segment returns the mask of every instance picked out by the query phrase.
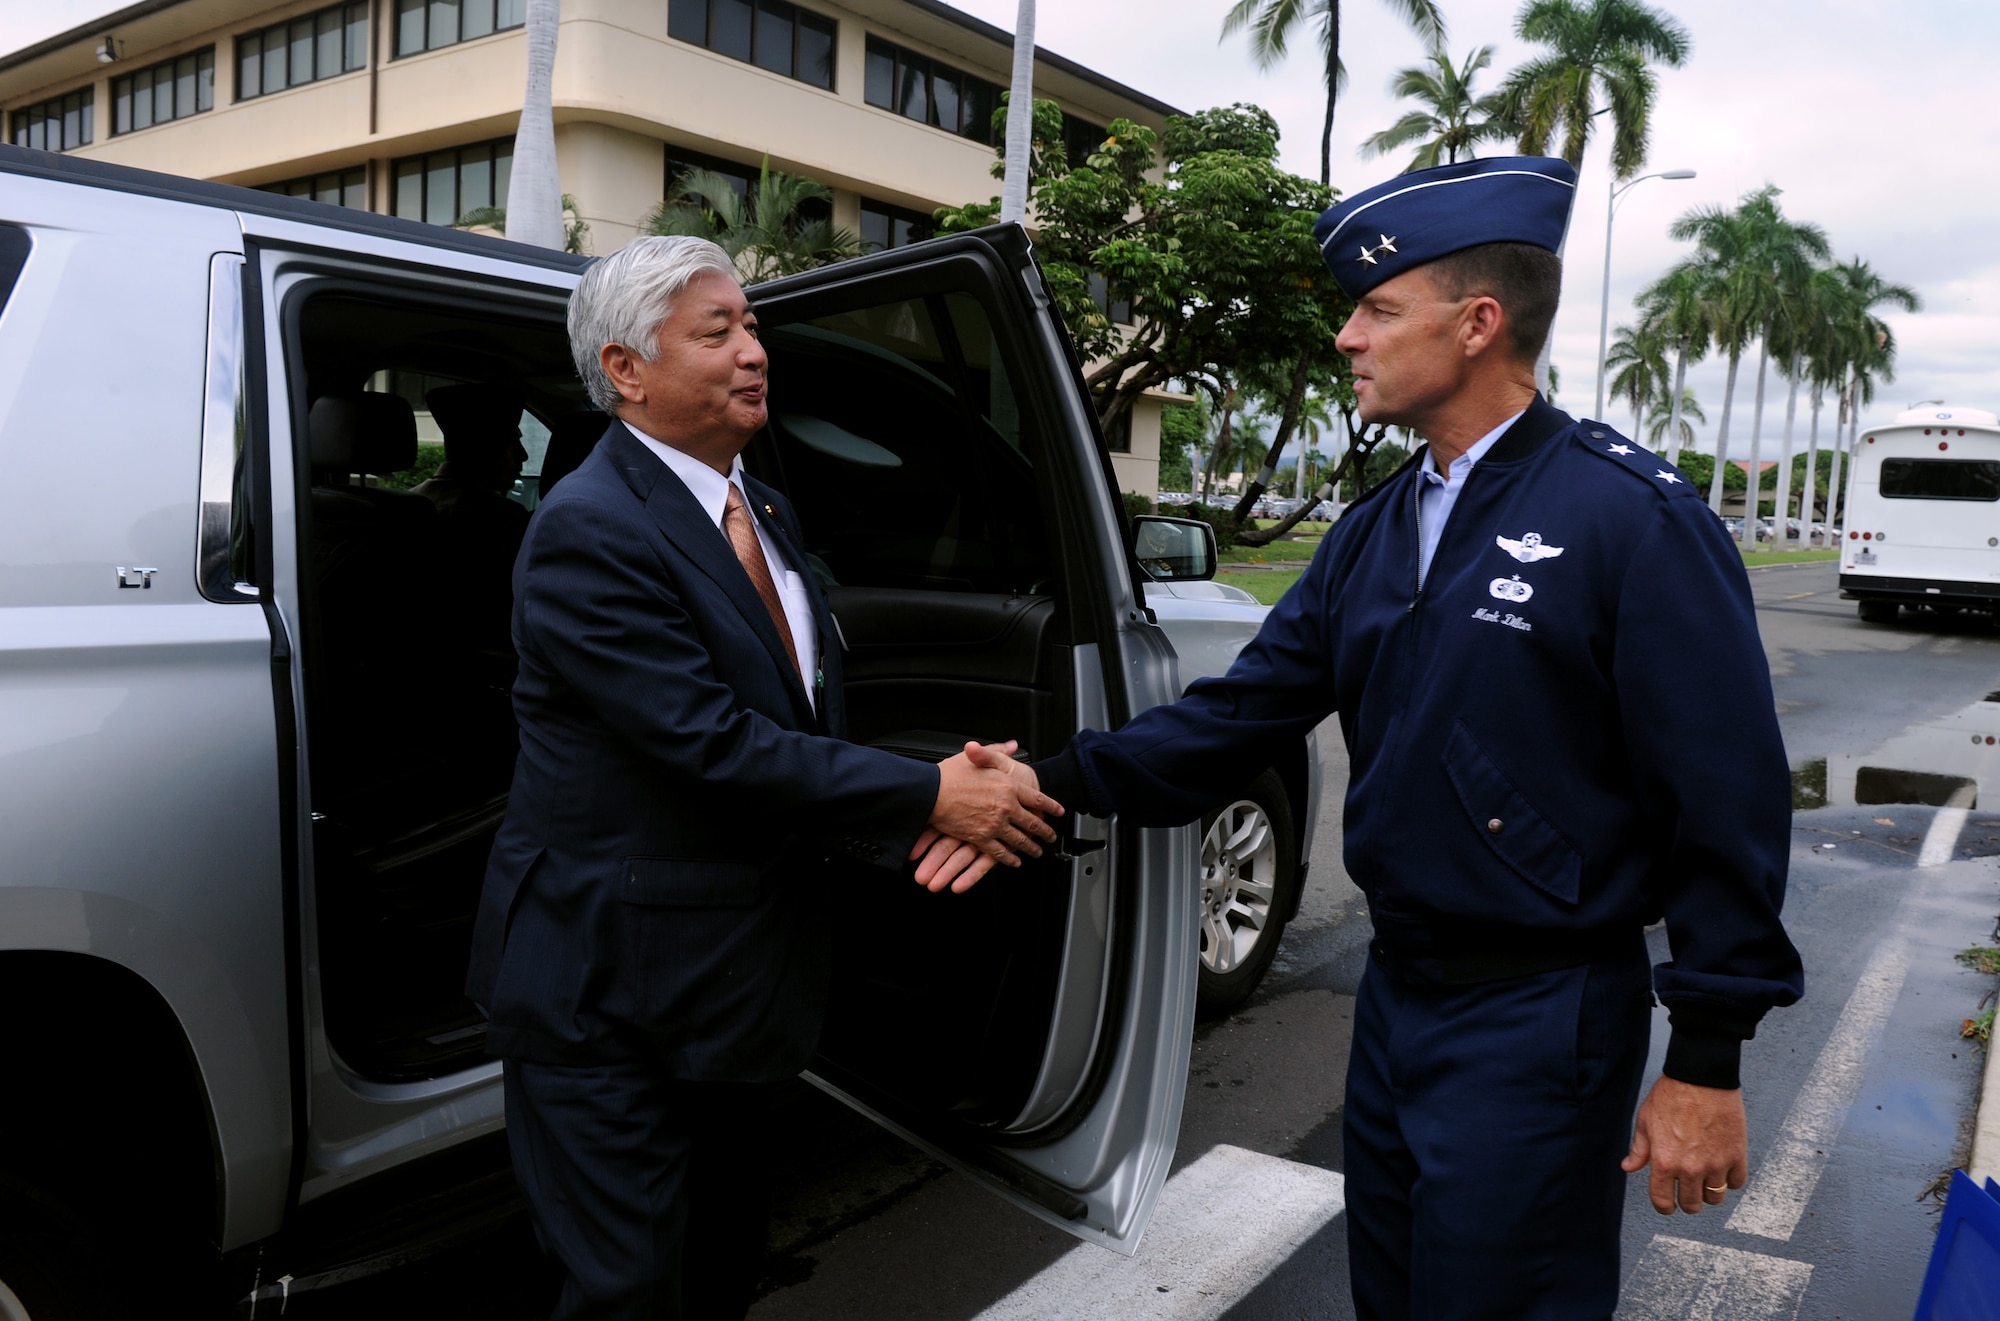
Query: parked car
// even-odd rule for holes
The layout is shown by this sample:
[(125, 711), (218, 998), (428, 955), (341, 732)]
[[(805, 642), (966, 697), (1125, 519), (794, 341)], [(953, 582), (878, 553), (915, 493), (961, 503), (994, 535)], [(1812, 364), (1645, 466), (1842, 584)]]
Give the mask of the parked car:
[[(412, 401), (437, 382), (508, 383), (556, 450), (601, 432), (574, 376), (563, 319), (583, 258), (328, 205), (0, 146), (0, 458), (20, 499), (0, 527), (0, 993), (12, 1010), (0, 1024), (0, 1316), (184, 1316), (206, 1291), (248, 1310), (420, 1255), (512, 1212), (499, 1072), (463, 987), (472, 911), (515, 759), (505, 567), (449, 550), (427, 501), (398, 488), (417, 454)], [(793, 500), (841, 631), (851, 737), (911, 755), (941, 757), (965, 738), (1018, 737), (1033, 756), (1162, 701), (1229, 662), (1265, 614), (1214, 583), (1214, 534), (1196, 521), (1124, 517), (1108, 454), (1023, 230), (1009, 225), (884, 252), (756, 289), (778, 408), (744, 460)], [(934, 896), (891, 872), (829, 863), (838, 963), (814, 1080), (1056, 1227), (1129, 1252), (1171, 1163), (1198, 999), (1226, 1005), (1255, 987), (1301, 894), (1322, 782), (1311, 737), (1299, 740), (1205, 825), (1160, 830), (1080, 816), (1066, 850), (959, 896)]]

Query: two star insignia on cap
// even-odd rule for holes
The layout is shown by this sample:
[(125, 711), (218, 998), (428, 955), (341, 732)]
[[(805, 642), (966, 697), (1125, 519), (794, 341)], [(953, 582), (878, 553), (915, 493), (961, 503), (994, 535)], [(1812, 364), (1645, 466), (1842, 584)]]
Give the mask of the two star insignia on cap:
[(1377, 254), (1384, 252), (1393, 254), (1397, 253), (1394, 236), (1381, 235), (1379, 244), (1371, 248), (1365, 244), (1360, 247), (1358, 261), (1369, 266), (1377, 265)]

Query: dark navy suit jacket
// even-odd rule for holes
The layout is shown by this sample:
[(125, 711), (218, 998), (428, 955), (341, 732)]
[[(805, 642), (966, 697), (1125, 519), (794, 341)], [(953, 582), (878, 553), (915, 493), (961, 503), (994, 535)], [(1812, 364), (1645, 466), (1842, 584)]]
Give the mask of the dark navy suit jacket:
[(843, 741), (839, 639), (782, 495), (746, 477), (748, 504), (811, 584), (824, 683), (817, 716), (767, 611), (725, 537), (681, 481), (619, 422), (537, 511), (516, 564), (513, 633), (521, 664), (513, 695), (522, 744), (506, 816), (495, 843), (477, 916), (468, 992), (489, 1018), (489, 1049), (497, 1054), (572, 1065), (645, 1057), (670, 1078), (747, 1081), (785, 1078), (805, 1066), (817, 1044), (830, 952), (826, 860), (830, 853), (898, 867), (934, 807), (937, 768)]
[(1378, 937), (1405, 950), (1507, 946), (1634, 932), (1665, 914), (1674, 958), (1656, 971), (1656, 989), (1675, 1020), (1667, 1071), (1685, 1081), (1732, 1086), (1739, 1049), (1765, 1011), (1802, 994), (1802, 965), (1779, 920), (1790, 851), (1790, 778), (1745, 571), (1723, 528), (1680, 474), (1599, 422), (1578, 422), (1538, 399), (1469, 474), (1420, 588), (1415, 461), (1336, 521), (1308, 569), (1224, 676), (1195, 683), (1180, 703), (1143, 712), (1115, 733), (1083, 732), (1063, 755), (1038, 766), (1044, 791), (1075, 809), (1164, 825), (1186, 821), (1227, 796), (1330, 713), (1338, 711), (1352, 767), (1343, 821), (1345, 868), (1367, 895)]

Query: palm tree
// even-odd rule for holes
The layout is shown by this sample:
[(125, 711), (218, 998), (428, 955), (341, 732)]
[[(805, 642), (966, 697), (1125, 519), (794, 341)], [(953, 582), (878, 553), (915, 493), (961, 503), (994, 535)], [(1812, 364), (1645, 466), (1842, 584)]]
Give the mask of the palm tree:
[(1687, 30), (1671, 15), (1635, 0), (1527, 0), (1516, 19), (1515, 32), (1520, 39), (1550, 48), (1510, 73), (1500, 93), (1524, 154), (1544, 156), (1559, 133), (1562, 146), (1558, 154), (1579, 170), (1599, 113), (1610, 113), (1612, 127), (1611, 165), (1617, 179), (1629, 178), (1645, 165), (1656, 85), (1650, 63), (1679, 68), (1687, 58), (1692, 44)]
[[(1685, 63), (1692, 43), (1686, 29), (1670, 15), (1635, 0), (1526, 0), (1515, 21), (1515, 32), (1522, 40), (1548, 47), (1548, 51), (1514, 70), (1502, 84), (1498, 114), (1517, 129), (1519, 150), (1528, 155), (1545, 155), (1560, 131), (1562, 157), (1580, 172), (1585, 151), (1599, 114), (1610, 114), (1612, 128), (1611, 162), (1615, 179), (1629, 178), (1645, 166), (1656, 85), (1650, 65), (1653, 61), (1675, 68)], [(1536, 380), (1548, 390), (1552, 348), (1545, 342), (1537, 359)]]
[(1836, 443), (1829, 481), (1829, 521), (1833, 521), (1839, 500), (1842, 458), (1852, 450), (1858, 436), (1860, 405), (1873, 401), (1875, 382), (1894, 380), (1895, 339), (1889, 325), (1874, 315), (1873, 309), (1887, 303), (1907, 312), (1921, 311), (1922, 299), (1911, 288), (1887, 282), (1859, 257), (1832, 267), (1843, 287), (1832, 318), (1834, 346), (1830, 351), (1835, 381), (1841, 382), (1841, 422), (1847, 423), (1848, 435)]
[(1671, 397), (1666, 360), (1668, 344), (1665, 333), (1660, 327), (1642, 321), (1638, 327), (1619, 326), (1610, 342), (1605, 365), (1614, 372), (1610, 384), (1610, 398), (1626, 402), (1634, 412), (1633, 437), (1644, 435), (1646, 410), (1658, 399)]
[[(573, 195), (565, 193), (560, 196), (564, 231), (562, 251), (582, 256), (590, 231), (590, 224), (581, 216), (579, 204)], [(504, 236), (507, 232), (507, 209), (503, 206), (488, 206), (473, 209), (460, 216), (453, 224), (454, 229), (488, 228)]]
[(1691, 386), (1683, 388), (1673, 407), (1665, 413), (1655, 413), (1645, 440), (1651, 449), (1663, 453), (1669, 466), (1677, 466), (1681, 451), (1695, 440), (1695, 433), (1690, 421), (1706, 424), (1706, 417)]
[[(1321, 143), (1321, 184), (1331, 184), (1331, 135), (1338, 93), (1346, 78), (1340, 56), (1341, 0), (1235, 0), (1223, 21), (1222, 37), (1247, 29), (1253, 57), (1261, 70), (1269, 70), (1285, 59), (1290, 41), (1302, 27), (1316, 20), (1326, 104)], [(1435, 0), (1384, 0), (1396, 14), (1432, 48), (1443, 47), (1446, 37), (1445, 22)]]
[(1509, 136), (1510, 126), (1498, 116), (1498, 93), (1475, 97), (1471, 85), (1475, 73), (1490, 66), (1495, 48), (1488, 44), (1468, 54), (1462, 65), (1455, 67), (1442, 46), (1429, 51), (1427, 64), (1401, 69), (1389, 84), (1393, 96), (1418, 101), (1422, 108), (1410, 111), (1388, 129), (1370, 136), (1361, 145), (1365, 155), (1380, 156), (1414, 143), (1419, 147), (1404, 173), (1459, 161), (1461, 152), (1466, 160), (1474, 159), (1476, 144)]
[(1713, 206), (1692, 210), (1675, 221), (1668, 232), (1672, 238), (1698, 242), (1692, 263), (1716, 280), (1717, 338), (1730, 353), (1722, 423), (1719, 429), (1716, 474), (1711, 487), (1711, 505), (1719, 510), (1722, 468), (1727, 459), (1727, 435), (1740, 356), (1753, 336), (1761, 342), (1751, 439), (1749, 501), (1743, 532), (1745, 548), (1754, 550), (1762, 417), (1773, 329), (1783, 319), (1788, 325), (1803, 314), (1799, 304), (1815, 260), (1824, 260), (1830, 252), (1823, 229), (1815, 225), (1796, 223), (1784, 217), (1776, 201), (1781, 190), (1770, 184), (1745, 196), (1733, 211)]
[[(1681, 413), (1692, 395), (1685, 385), (1687, 365), (1706, 356), (1716, 328), (1715, 308), (1710, 299), (1710, 283), (1704, 272), (1688, 267), (1677, 267), (1640, 294), (1638, 304), (1643, 317), (1675, 351), (1675, 366), (1668, 394), (1670, 413), (1665, 427), (1669, 442), (1667, 456), (1670, 467), (1677, 463), (1682, 445), (1692, 440), (1692, 432), (1681, 421)], [(1697, 411), (1697, 420), (1706, 421)]]
[(757, 283), (859, 255), (862, 247), (853, 232), (833, 227), (828, 218), (809, 218), (800, 212), (811, 202), (831, 202), (831, 189), (812, 180), (771, 170), (766, 158), (755, 184), (740, 194), (731, 179), (707, 170), (693, 170), (675, 181), (666, 199), (640, 222), (643, 235), (689, 235), (714, 239), (730, 256), (744, 284)]
[(525, 97), (515, 139), (513, 164), (506, 207), (514, 223), (512, 239), (549, 248), (564, 247), (565, 235), (552, 122), (552, 81), (560, 14), (560, 0), (527, 0), (525, 20), (528, 63)]

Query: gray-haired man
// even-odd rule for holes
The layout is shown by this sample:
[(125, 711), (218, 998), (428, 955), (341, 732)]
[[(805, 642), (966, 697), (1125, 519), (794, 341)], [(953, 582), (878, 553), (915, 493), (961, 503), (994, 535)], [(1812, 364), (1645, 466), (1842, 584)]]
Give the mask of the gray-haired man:
[(618, 417), (593, 452), (536, 512), (516, 567), (513, 636), (521, 661), (514, 697), (522, 750), (477, 917), (469, 992), (490, 1018), (489, 1048), (506, 1059), (506, 1110), (515, 1166), (543, 1243), (568, 1272), (558, 1318), (741, 1317), (761, 1256), (766, 1178), (758, 1160), (772, 1087), (805, 1067), (816, 1047), (831, 951), (824, 860), (833, 852), (895, 868), (934, 830), (984, 845), (987, 864), (1038, 852), (1053, 802), (959, 756), (938, 767), (844, 742), (838, 645), (784, 496), (743, 474), (737, 455), (767, 417), (767, 369), (753, 311), (721, 249), (701, 239), (645, 238), (591, 268), (571, 301), (572, 354), (595, 404)]

